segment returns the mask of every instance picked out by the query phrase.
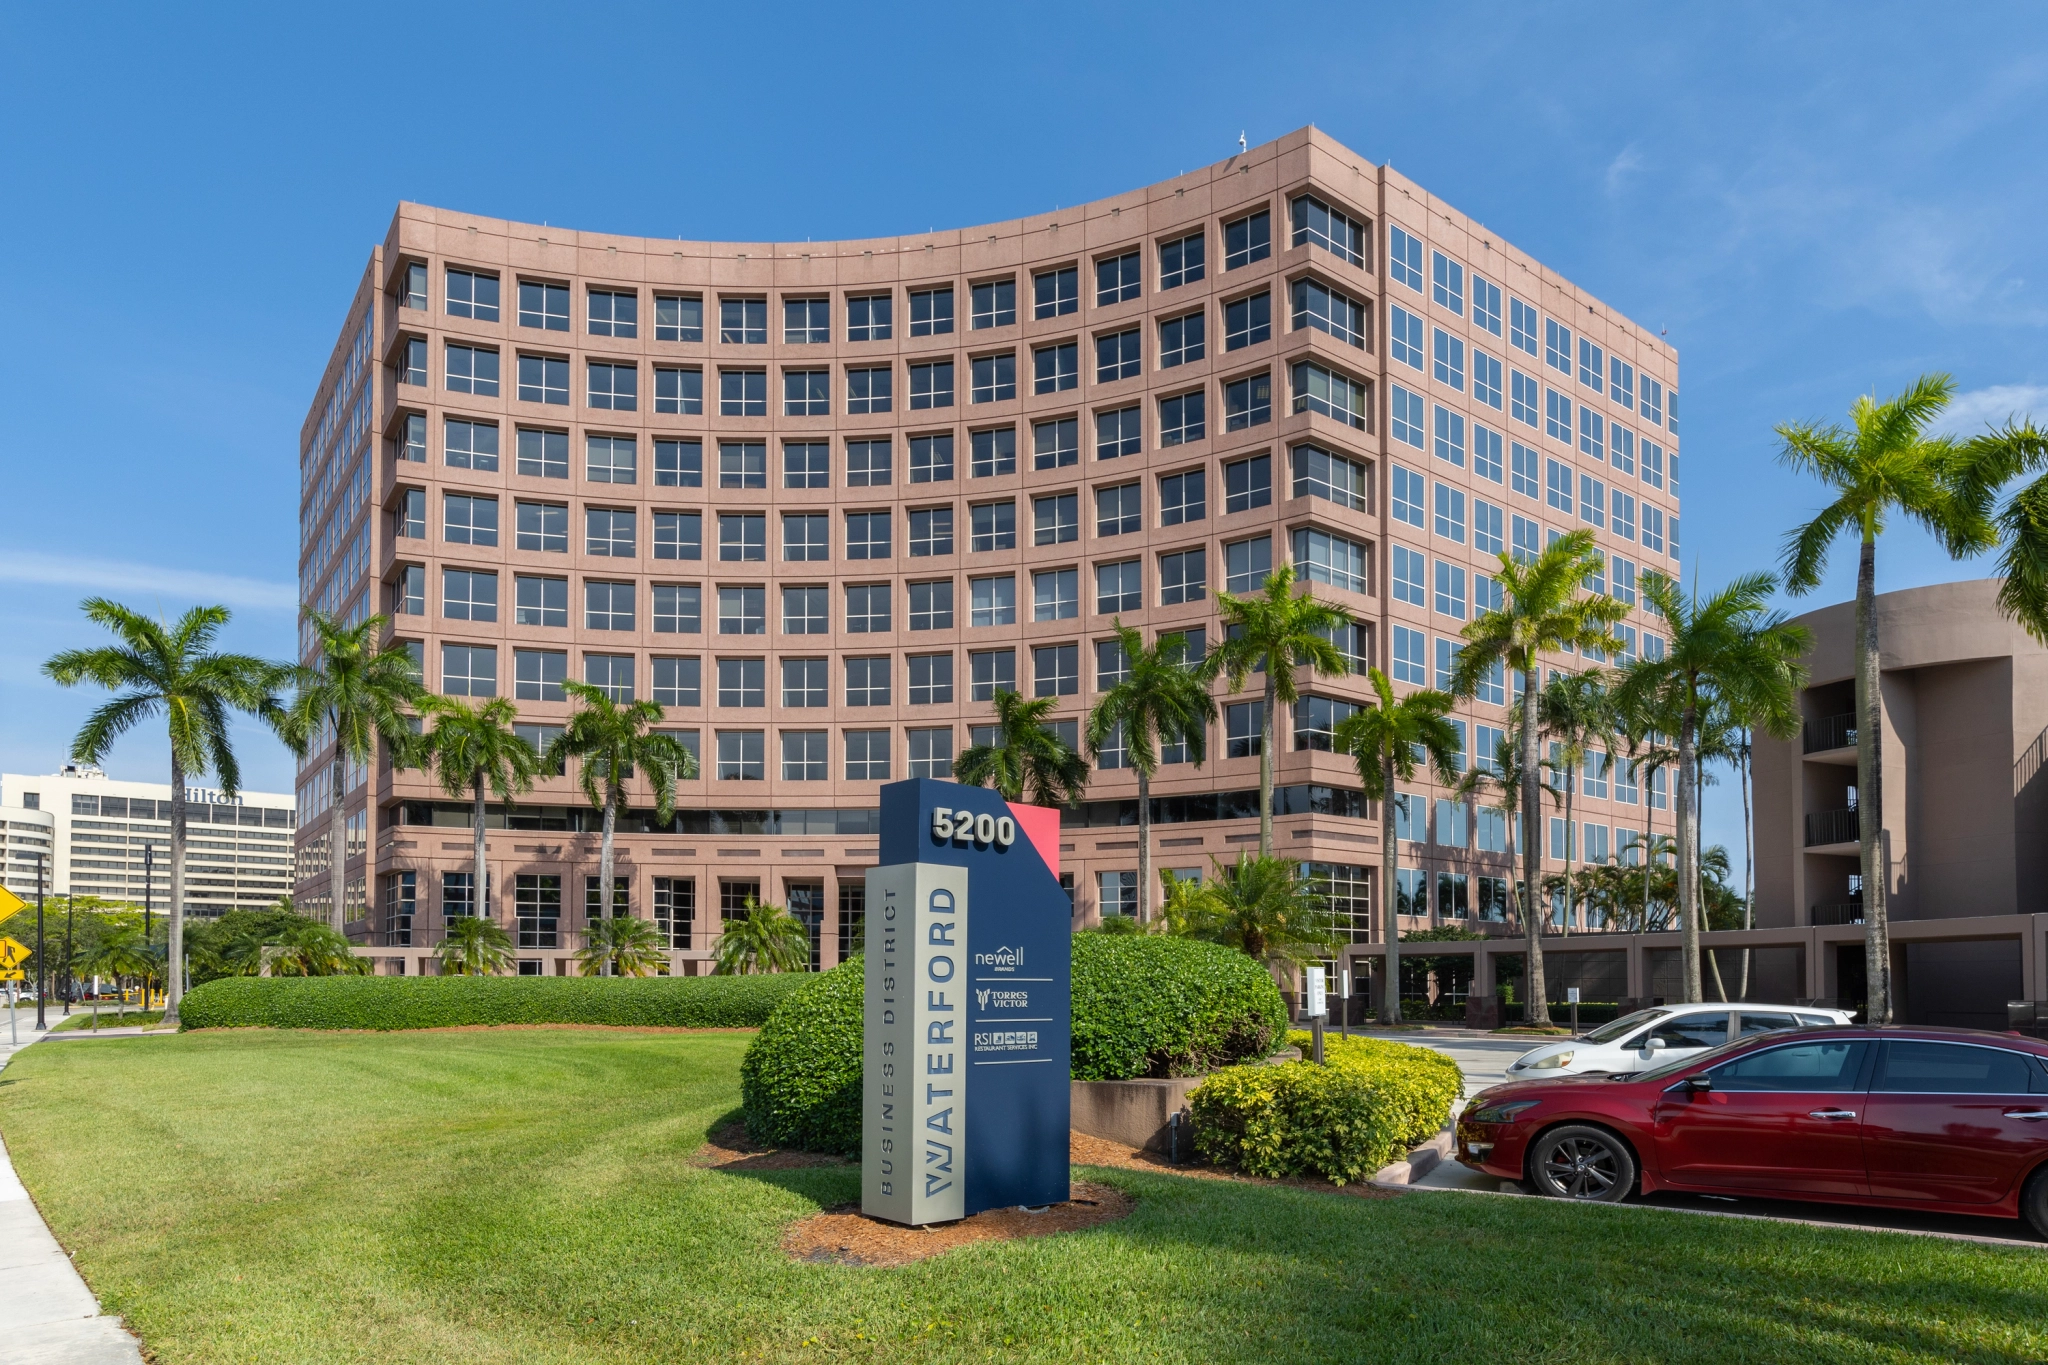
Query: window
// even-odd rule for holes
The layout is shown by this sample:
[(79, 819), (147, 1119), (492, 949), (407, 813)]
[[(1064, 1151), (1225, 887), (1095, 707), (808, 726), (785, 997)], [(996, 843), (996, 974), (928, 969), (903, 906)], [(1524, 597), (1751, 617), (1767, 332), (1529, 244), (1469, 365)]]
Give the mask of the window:
[(1034, 423), (1034, 468), (1043, 470), (1078, 464), (1078, 418), (1063, 418), (1054, 420)]
[[(1434, 610), (1439, 614), (1462, 620), (1467, 616), (1465, 588), (1466, 569), (1439, 559), (1435, 565), (1435, 583)], [(1447, 640), (1440, 644), (1450, 644)]]
[(1581, 405), (1579, 412), (1579, 451), (1597, 460), (1605, 461), (1605, 423), (1603, 418), (1591, 408)]
[(891, 704), (891, 661), (889, 655), (850, 657), (845, 660), (846, 684), (846, 705), (850, 707), (885, 706)]
[(1398, 624), (1393, 626), (1393, 681), (1423, 685), (1427, 683), (1427, 670), (1425, 660), (1425, 635), (1421, 632)]
[(1225, 477), (1225, 513), (1229, 514), (1271, 505), (1272, 499), (1271, 456), (1261, 455), (1225, 463), (1223, 470)]
[(591, 630), (628, 631), (635, 629), (634, 614), (634, 583), (586, 579), (586, 628)]
[(1596, 395), (1604, 388), (1605, 356), (1602, 348), (1582, 336), (1579, 340), (1579, 379), (1581, 384), (1593, 390)]
[(766, 518), (764, 513), (721, 513), (718, 518), (719, 534), (719, 559), (725, 562), (766, 562)]
[(1426, 427), (1425, 404), (1420, 395), (1411, 392), (1397, 384), (1391, 386), (1390, 420), (1392, 438), (1420, 450), (1426, 446)]
[(953, 731), (949, 728), (911, 729), (906, 732), (908, 755), (907, 777), (944, 779), (952, 777), (952, 757)]
[(1066, 342), (1042, 347), (1034, 348), (1034, 393), (1043, 394), (1074, 389), (1078, 383), (1078, 343)]
[(765, 370), (721, 369), (719, 373), (720, 381), (720, 414), (727, 416), (767, 416), (767, 375)]
[(886, 583), (846, 585), (846, 633), (887, 633), (893, 629), (890, 585)]
[[(1313, 327), (1353, 346), (1363, 348), (1367, 339), (1365, 305), (1313, 279), (1295, 281), (1292, 292), (1293, 328)], [(1400, 317), (1415, 321), (1409, 314), (1396, 310)]]
[(450, 343), (446, 348), (447, 368), (446, 386), (448, 391), (492, 397), (499, 395), (499, 354), (496, 349), (464, 346)]
[(722, 298), (720, 302), (720, 342), (727, 344), (742, 344), (763, 345), (767, 344), (767, 302), (765, 298)]
[(1660, 488), (1664, 486), (1664, 452), (1662, 446), (1645, 438), (1641, 444), (1641, 479), (1651, 486)]
[(911, 292), (909, 297), (910, 309), (909, 335), (913, 337), (951, 334), (954, 329), (954, 299), (952, 287), (945, 287)]
[(943, 704), (953, 702), (953, 672), (954, 656), (949, 653), (913, 654), (906, 657), (908, 673), (908, 702), (912, 705)]
[(442, 693), (449, 696), (492, 697), (496, 695), (495, 670), (495, 651), (493, 647), (444, 644), (442, 648)]
[(1635, 470), (1635, 434), (1617, 422), (1609, 422), (1608, 427), (1610, 442), (1610, 462), (1618, 474), (1633, 474)]
[(1070, 266), (1033, 274), (1034, 318), (1042, 320), (1074, 313), (1078, 308), (1078, 267)]
[(1355, 266), (1365, 265), (1365, 230), (1362, 224), (1328, 205), (1315, 195), (1301, 195), (1291, 202), (1293, 232), (1292, 245), (1299, 246), (1306, 244), (1316, 246)]
[(1272, 571), (1270, 537), (1261, 536), (1225, 544), (1226, 591), (1237, 595), (1260, 590)]
[(1271, 384), (1269, 372), (1261, 371), (1256, 374), (1228, 381), (1223, 385), (1226, 431), (1236, 431), (1271, 421)]
[(1048, 545), (1072, 542), (1078, 539), (1078, 494), (1066, 493), (1033, 498), (1034, 545)]
[(1013, 500), (1004, 501), (973, 504), (970, 509), (970, 552), (977, 553), (1016, 548), (1015, 504)]
[(1226, 731), (1226, 758), (1256, 758), (1262, 753), (1263, 702), (1231, 703), (1225, 707)]
[(910, 409), (917, 410), (950, 407), (954, 405), (954, 368), (952, 360), (910, 364)]
[(398, 538), (425, 539), (427, 534), (426, 525), (426, 514), (427, 495), (424, 489), (405, 489), (400, 492), (398, 504), (394, 509), (394, 532)]
[(1172, 368), (1205, 358), (1205, 312), (1196, 312), (1160, 321), (1160, 365), (1162, 369)]
[(890, 732), (886, 730), (846, 730), (844, 734), (846, 753), (846, 781), (878, 781), (885, 782), (890, 780)]
[(1138, 884), (1136, 871), (1098, 871), (1098, 907), (1100, 916), (1104, 919), (1135, 916), (1138, 908)]
[(948, 506), (928, 509), (914, 509), (909, 512), (909, 553), (911, 557), (950, 556), (954, 550), (954, 508)]
[(653, 585), (653, 628), (656, 633), (701, 633), (701, 586), (696, 584), (657, 584)]
[(1141, 261), (1139, 252), (1134, 250), (1118, 256), (1098, 261), (1096, 269), (1097, 281), (1097, 306), (1105, 306), (1137, 298), (1140, 292)]
[(701, 295), (666, 295), (656, 294), (655, 299), (655, 340), (669, 342), (701, 342), (703, 338), (703, 307)]
[(1016, 397), (1015, 355), (1009, 351), (1001, 354), (974, 358), (971, 362), (971, 403), (983, 403), (1011, 400)]
[(1097, 414), (1097, 458), (1103, 460), (1138, 454), (1142, 447), (1142, 415), (1140, 407), (1132, 406)]
[(923, 582), (913, 582), (907, 585), (910, 603), (909, 628), (914, 631), (951, 629), (954, 623), (953, 582), (950, 578)]
[(986, 627), (1012, 625), (1016, 623), (1015, 579), (1011, 574), (970, 578), (970, 627)]
[(428, 269), (424, 263), (409, 262), (405, 264), (398, 292), (399, 307), (424, 311), (428, 306)]
[(783, 533), (783, 548), (782, 557), (785, 562), (813, 562), (829, 560), (829, 522), (826, 514), (784, 514), (782, 519)]
[(516, 472), (523, 476), (563, 479), (568, 478), (568, 458), (569, 440), (567, 432), (549, 431), (521, 428), (516, 432), (517, 446)]
[(497, 576), (495, 572), (450, 569), (444, 569), (443, 618), (450, 620), (493, 622), (497, 620)]
[(1473, 398), (1477, 401), (1498, 410), (1502, 408), (1502, 367), (1500, 361), (1475, 347), (1472, 351)]
[(717, 703), (720, 707), (743, 708), (765, 707), (765, 660), (758, 658), (719, 658), (716, 663), (718, 682)]
[(887, 438), (864, 440), (848, 440), (847, 445), (847, 487), (888, 486), (893, 482), (891, 441)]
[(392, 614), (422, 616), (426, 614), (426, 583), (424, 566), (406, 565), (399, 568), (397, 576), (391, 582)]
[(567, 286), (533, 281), (521, 281), (519, 285), (519, 326), (564, 332), (569, 332), (569, 290)]
[(977, 330), (1014, 324), (1016, 320), (1016, 288), (1014, 278), (971, 285), (971, 328)]
[(1653, 552), (1662, 553), (1664, 549), (1663, 524), (1664, 516), (1663, 511), (1644, 502), (1640, 507), (1641, 533), (1641, 542), (1645, 549)]
[(1161, 524), (1165, 526), (1177, 525), (1204, 519), (1206, 515), (1204, 470), (1197, 469), (1182, 473), (1163, 476), (1160, 480)]
[(1424, 327), (1420, 317), (1397, 306), (1389, 308), (1388, 344), (1390, 357), (1395, 362), (1405, 364), (1419, 372), (1424, 369)]
[(719, 631), (721, 635), (757, 635), (765, 633), (765, 588), (758, 586), (722, 586), (718, 589)]
[(1662, 383), (1646, 375), (1642, 375), (1639, 414), (1655, 426), (1662, 426), (1664, 421), (1664, 391)]
[(1517, 442), (1511, 444), (1511, 488), (1516, 493), (1533, 498), (1541, 497), (1537, 476), (1539, 457), (1536, 451)]
[(1471, 429), (1472, 439), (1473, 473), (1497, 484), (1503, 481), (1501, 453), (1502, 440), (1500, 434), (1475, 422)]
[(1097, 338), (1097, 383), (1106, 383), (1138, 376), (1141, 372), (1141, 329), (1133, 328)]
[(1580, 519), (1594, 526), (1604, 525), (1604, 511), (1606, 504), (1606, 491), (1603, 482), (1587, 474), (1580, 474)]
[(1065, 644), (1033, 648), (1033, 666), (1034, 696), (1043, 697), (1076, 695), (1078, 691), (1078, 644)]
[(781, 774), (784, 781), (825, 781), (828, 776), (828, 758), (827, 751), (829, 735), (828, 731), (784, 730), (780, 735), (782, 749)]
[(829, 342), (829, 321), (830, 301), (825, 298), (791, 298), (784, 301), (784, 344), (815, 344)]
[(1407, 523), (1419, 529), (1425, 528), (1425, 506), (1426, 496), (1425, 481), (1422, 476), (1397, 464), (1392, 467), (1391, 490), (1393, 520)]
[(1545, 346), (1544, 352), (1545, 364), (1569, 377), (1573, 373), (1572, 332), (1554, 319), (1546, 318), (1544, 322)]
[(425, 462), (427, 455), (427, 420), (424, 414), (416, 413), (402, 414), (400, 430), (395, 440), (394, 459), (403, 462)]
[(701, 414), (703, 410), (702, 370), (698, 367), (671, 367), (655, 366), (654, 371), (655, 387), (654, 412), (692, 415)]
[(1143, 603), (1141, 561), (1131, 560), (1097, 566), (1097, 614), (1107, 614), (1141, 610)]
[(1553, 389), (1545, 387), (1545, 432), (1547, 436), (1562, 443), (1569, 449), (1573, 441), (1572, 404), (1566, 396)]
[(1510, 415), (1516, 420), (1534, 428), (1540, 425), (1539, 386), (1534, 379), (1517, 370), (1510, 370), (1511, 398)]
[(498, 506), (496, 498), (449, 494), (444, 499), (444, 540), (449, 543), (494, 546), (498, 544)]
[(518, 358), (519, 375), (517, 396), (520, 401), (566, 406), (569, 402), (569, 361), (565, 358), (521, 354)]
[(634, 700), (633, 655), (621, 655), (585, 653), (585, 682), (605, 693), (610, 700), (620, 703), (628, 703)]
[(1546, 501), (1549, 506), (1569, 516), (1573, 511), (1573, 481), (1571, 468), (1557, 461), (1549, 459), (1546, 463)]
[(1425, 555), (1396, 544), (1391, 553), (1392, 579), (1392, 594), (1395, 601), (1426, 608), (1427, 604), (1427, 572)]
[(1472, 298), (1472, 317), (1474, 324), (1497, 336), (1502, 335), (1501, 306), (1501, 290), (1476, 273), (1471, 274)]
[(1016, 433), (1012, 426), (970, 433), (971, 460), (970, 476), (976, 478), (991, 477), (1016, 473)]
[(635, 516), (633, 511), (625, 509), (586, 508), (586, 553), (594, 556), (631, 558), (635, 556)]
[(1631, 606), (1637, 603), (1637, 567), (1633, 561), (1619, 556), (1610, 556), (1608, 560), (1611, 584), (1611, 595), (1617, 600)]
[[(782, 633), (793, 635), (820, 635), (829, 633), (828, 589), (821, 586), (797, 586), (782, 588)], [(757, 627), (748, 633), (763, 633)], [(725, 633), (722, 621), (720, 630)]]
[(697, 706), (701, 704), (701, 664), (698, 656), (653, 656), (652, 661), (652, 699), (663, 706)]
[(637, 293), (603, 290), (593, 288), (588, 291), (588, 328), (591, 335), (631, 338), (637, 337)]
[(821, 369), (785, 369), (783, 373), (784, 383), (784, 411), (787, 416), (830, 416), (829, 383), (829, 372)]
[(1435, 329), (1433, 333), (1433, 375), (1436, 381), (1459, 391), (1463, 391), (1465, 371), (1465, 351), (1463, 341), (1441, 329)]
[(1535, 521), (1514, 515), (1511, 520), (1511, 555), (1519, 563), (1525, 564), (1532, 563), (1540, 552), (1540, 527)]
[(878, 560), (892, 558), (891, 513), (887, 511), (851, 512), (846, 514), (846, 556), (848, 560)]
[(970, 701), (990, 701), (998, 691), (1015, 692), (1015, 655), (1011, 649), (970, 652)]
[[(1490, 612), (1497, 612), (1504, 609), (1504, 590), (1498, 579), (1474, 570), (1472, 574), (1472, 609), (1475, 617)], [(1486, 690), (1482, 685), (1482, 693)]]
[(1294, 746), (1296, 750), (1332, 751), (1335, 728), (1359, 709), (1356, 705), (1335, 699), (1304, 694), (1294, 706)]
[(634, 437), (612, 437), (592, 435), (586, 438), (586, 478), (593, 483), (632, 484), (636, 482), (637, 464)]
[(1108, 488), (1098, 489), (1096, 495), (1096, 535), (1109, 536), (1139, 532), (1143, 527), (1141, 484), (1131, 483)]
[(1300, 445), (1293, 448), (1294, 480), (1292, 497), (1320, 497), (1356, 511), (1367, 511), (1369, 506), (1369, 472), (1365, 465), (1334, 454), (1314, 445)]
[(1434, 410), (1434, 451), (1437, 458), (1457, 467), (1463, 468), (1465, 460), (1465, 417), (1438, 405)]
[(886, 413), (892, 410), (893, 392), (893, 368), (886, 366), (861, 368), (848, 368), (848, 414)]
[(1270, 211), (1262, 209), (1224, 224), (1225, 248), (1225, 270), (1232, 270), (1270, 257)]
[(1199, 281), (1205, 276), (1205, 241), (1203, 233), (1197, 232), (1160, 245), (1161, 280), (1160, 288), (1164, 290)]
[(1434, 531), (1437, 536), (1462, 544), (1465, 536), (1465, 496), (1464, 491), (1438, 482), (1434, 489)]
[(716, 732), (716, 775), (719, 780), (762, 780), (764, 776), (764, 732), (759, 730), (721, 731)]
[(397, 366), (398, 383), (407, 385), (424, 386), (428, 384), (428, 342), (423, 338), (414, 337), (405, 339), (402, 356)]
[(1636, 501), (1632, 496), (1623, 493), (1618, 488), (1611, 491), (1612, 526), (1616, 536), (1626, 540), (1634, 540), (1636, 531), (1635, 516)]
[(847, 299), (848, 317), (848, 340), (852, 342), (889, 340), (892, 336), (893, 314), (893, 295), (885, 293), (868, 295), (851, 296)]
[(809, 708), (823, 708), (829, 706), (828, 660), (823, 658), (786, 658), (781, 661), (781, 702), (783, 706), (800, 709)]
[(955, 471), (953, 438), (951, 434), (910, 437), (910, 483), (915, 484), (954, 480)]
[(1464, 293), (1464, 267), (1440, 252), (1432, 252), (1432, 298), (1436, 304), (1459, 316), (1463, 316)]
[(1160, 560), (1161, 605), (1172, 605), (1203, 600), (1206, 596), (1206, 553), (1202, 547), (1162, 554)]
[(1201, 390), (1159, 399), (1160, 423), (1160, 446), (1167, 447), (1204, 439), (1206, 435), (1206, 394)]
[(681, 487), (701, 487), (703, 483), (702, 443), (698, 440), (657, 439), (654, 443), (654, 482), (656, 486)]
[(498, 426), (494, 423), (474, 422), (451, 418), (445, 422), (444, 439), (444, 459), (449, 466), (495, 472), (499, 466)]
[(1293, 366), (1294, 412), (1316, 412), (1358, 429), (1368, 429), (1371, 399), (1369, 386), (1310, 362), (1299, 362)]
[[(824, 442), (784, 442), (784, 488), (824, 488), (829, 486), (829, 445)], [(765, 445), (761, 443), (721, 442), (721, 487), (766, 487)], [(733, 464), (727, 466), (728, 450)], [(739, 482), (727, 482), (728, 476)]]
[(719, 448), (719, 487), (724, 488), (765, 488), (767, 484), (765, 443), (744, 441), (721, 441)]
[(1498, 555), (1504, 547), (1502, 535), (1503, 519), (1502, 509), (1475, 497), (1472, 502), (1472, 543), (1475, 550), (1483, 554)]

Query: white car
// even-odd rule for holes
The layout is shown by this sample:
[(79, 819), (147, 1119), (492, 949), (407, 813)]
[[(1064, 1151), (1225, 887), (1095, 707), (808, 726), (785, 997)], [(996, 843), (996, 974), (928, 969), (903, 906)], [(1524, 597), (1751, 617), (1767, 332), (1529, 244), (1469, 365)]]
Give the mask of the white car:
[(1654, 1007), (1626, 1015), (1575, 1039), (1546, 1044), (1527, 1053), (1506, 1068), (1512, 1079), (1541, 1079), (1549, 1076), (1632, 1073), (1679, 1061), (1731, 1041), (1794, 1028), (1844, 1026), (1853, 1022), (1850, 1012), (1833, 1009), (1757, 1005), (1697, 1004)]

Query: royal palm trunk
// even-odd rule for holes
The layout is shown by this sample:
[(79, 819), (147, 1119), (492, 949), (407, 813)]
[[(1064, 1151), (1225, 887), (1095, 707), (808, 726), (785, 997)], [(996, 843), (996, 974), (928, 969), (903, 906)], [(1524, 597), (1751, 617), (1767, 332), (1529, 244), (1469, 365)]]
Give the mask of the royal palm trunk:
[[(605, 804), (602, 819), (599, 882), (595, 919), (612, 918), (617, 912), (612, 900), (613, 891), (614, 847), (617, 812), (623, 798), (621, 787), (615, 777), (607, 781), (605, 792)], [(615, 963), (607, 960), (603, 974), (610, 975), (615, 973)]]
[(1394, 771), (1394, 754), (1389, 747), (1382, 760), (1382, 881), (1384, 916), (1382, 996), (1378, 1016), (1381, 1022), (1392, 1024), (1401, 1022), (1399, 991), (1400, 978)]
[(1887, 893), (1882, 842), (1881, 742), (1883, 718), (1878, 626), (1874, 600), (1874, 538), (1866, 531), (1859, 562), (1856, 605), (1858, 651), (1856, 689), (1857, 713), (1857, 798), (1863, 911), (1866, 943), (1867, 1024), (1883, 1026), (1892, 1022)]
[[(472, 910), (474, 915), (481, 918), (489, 917), (487, 905), (486, 813), (484, 777), (479, 773), (474, 782), (473, 834), (473, 867)], [(473, 972), (477, 964), (471, 962), (467, 968)]]
[(1684, 998), (1686, 1003), (1699, 1003), (1703, 998), (1701, 971), (1696, 871), (1698, 850), (1694, 847), (1691, 816), (1696, 784), (1694, 762), (1698, 713), (1696, 705), (1688, 705), (1682, 714), (1679, 737), (1677, 835), (1677, 885), (1683, 942), (1682, 961)]
[[(182, 764), (174, 749), (172, 760), (171, 878), (167, 957), (167, 986), (164, 1022), (167, 1026), (176, 1024), (184, 990), (183, 949), (185, 870), (187, 839), (187, 812), (185, 792), (185, 776)], [(71, 948), (67, 938), (67, 956)]]
[(1548, 1027), (1547, 992), (1541, 944), (1541, 913), (1536, 905), (1541, 894), (1540, 868), (1541, 848), (1534, 827), (1541, 805), (1539, 735), (1535, 717), (1537, 694), (1537, 671), (1533, 664), (1523, 671), (1522, 784), (1521, 818), (1524, 824), (1522, 856), (1524, 869), (1523, 914), (1527, 944), (1526, 965), (1528, 988), (1525, 1023), (1537, 1027)]
[[(1745, 875), (1743, 928), (1747, 930), (1754, 927), (1754, 913), (1753, 834), (1751, 802), (1751, 771), (1752, 741), (1746, 735), (1740, 757), (1740, 777), (1743, 799), (1745, 850)], [(1748, 995), (1752, 951), (1746, 946), (1742, 951), (1738, 993), (1738, 998), (1746, 1000)]]
[(329, 821), (330, 865), (330, 927), (338, 933), (343, 933), (346, 921), (346, 827), (345, 794), (346, 766), (337, 731), (337, 745), (331, 772), (331, 805)]
[(1266, 659), (1266, 678), (1261, 724), (1260, 765), (1260, 853), (1262, 858), (1272, 856), (1273, 802), (1273, 782), (1272, 759), (1275, 708), (1277, 703), (1277, 687), (1272, 659)]
[(1138, 868), (1139, 890), (1137, 906), (1138, 921), (1142, 925), (1150, 923), (1153, 886), (1151, 871), (1152, 840), (1149, 795), (1149, 775), (1142, 766), (1137, 771), (1139, 815), (1139, 864)]

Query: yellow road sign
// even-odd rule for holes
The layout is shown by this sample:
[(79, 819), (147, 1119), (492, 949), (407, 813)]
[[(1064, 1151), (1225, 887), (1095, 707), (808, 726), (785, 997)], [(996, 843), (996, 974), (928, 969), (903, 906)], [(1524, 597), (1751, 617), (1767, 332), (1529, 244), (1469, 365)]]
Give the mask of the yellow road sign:
[(0, 981), (26, 981), (26, 973), (18, 969), (13, 970), (0, 971)]
[(11, 969), (17, 967), (31, 955), (31, 950), (24, 945), (10, 937), (0, 937), (0, 968)]
[(4, 887), (0, 885), (0, 916), (7, 916), (27, 908), (27, 903), (18, 896)]

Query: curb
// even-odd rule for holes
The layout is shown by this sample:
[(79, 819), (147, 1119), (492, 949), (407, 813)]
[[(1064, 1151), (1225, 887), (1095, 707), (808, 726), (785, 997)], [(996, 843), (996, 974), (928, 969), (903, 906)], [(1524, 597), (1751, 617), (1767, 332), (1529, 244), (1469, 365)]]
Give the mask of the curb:
[(1411, 1149), (1407, 1157), (1383, 1167), (1366, 1183), (1372, 1187), (1396, 1189), (1405, 1191), (1450, 1157), (1453, 1143), (1452, 1133), (1446, 1129), (1425, 1143)]

